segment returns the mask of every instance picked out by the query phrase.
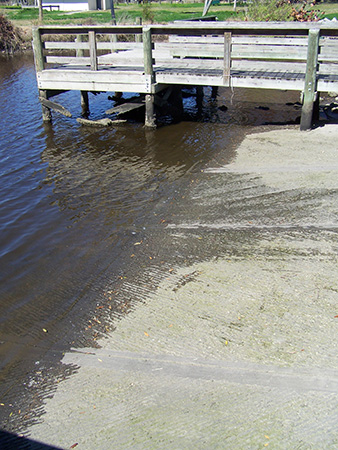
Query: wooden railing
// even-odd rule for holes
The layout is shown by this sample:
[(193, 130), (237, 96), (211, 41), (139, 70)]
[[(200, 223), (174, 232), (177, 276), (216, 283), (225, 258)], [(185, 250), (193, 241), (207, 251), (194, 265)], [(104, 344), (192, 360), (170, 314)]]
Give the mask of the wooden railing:
[[(143, 78), (149, 85), (162, 84), (191, 84), (191, 70), (200, 70), (220, 75), (194, 77), (196, 84), (210, 84), (216, 86), (228, 86), (300, 90), (304, 93), (302, 121), (301, 128), (308, 129), (311, 122), (312, 110), (317, 91), (338, 90), (338, 25), (334, 23), (291, 23), (205, 22), (201, 23), (181, 22), (169, 25), (133, 26), (41, 26), (33, 30), (34, 53), (37, 73), (42, 72), (53, 64), (64, 65), (64, 70), (74, 67), (87, 66), (94, 72), (120, 66), (122, 71), (135, 66), (147, 77)], [(189, 68), (190, 74), (185, 79), (181, 68)], [(153, 93), (148, 85), (143, 92)], [(173, 69), (165, 73), (164, 68)]]

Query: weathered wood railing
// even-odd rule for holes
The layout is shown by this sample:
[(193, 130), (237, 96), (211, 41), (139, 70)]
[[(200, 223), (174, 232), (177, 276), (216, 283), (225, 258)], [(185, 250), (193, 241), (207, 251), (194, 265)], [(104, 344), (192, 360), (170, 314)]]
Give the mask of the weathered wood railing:
[[(169, 25), (135, 26), (107, 26), (40, 27), (33, 30), (34, 49), (40, 97), (45, 98), (52, 96), (53, 91), (75, 89), (83, 91), (110, 91), (114, 90), (146, 93), (148, 119), (152, 113), (153, 96), (166, 85), (177, 84), (243, 87), (297, 90), (303, 92), (303, 103), (301, 129), (307, 129), (311, 126), (313, 106), (318, 92), (338, 91), (338, 25), (333, 23), (232, 23), (228, 22), (208, 23), (194, 23), (189, 22)], [(48, 39), (48, 35), (69, 35), (57, 41)], [(61, 50), (74, 53), (69, 55), (60, 54)], [(51, 69), (51, 64), (58, 65)]]

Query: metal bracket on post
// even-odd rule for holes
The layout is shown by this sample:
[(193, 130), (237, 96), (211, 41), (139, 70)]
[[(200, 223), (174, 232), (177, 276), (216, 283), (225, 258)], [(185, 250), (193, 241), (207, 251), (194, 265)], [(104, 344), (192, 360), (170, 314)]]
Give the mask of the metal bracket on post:
[(317, 69), (318, 61), (319, 41), (320, 29), (309, 29), (308, 41), (307, 60), (306, 70), (304, 90), (303, 97), (303, 103), (301, 116), (300, 129), (301, 131), (310, 130), (312, 123), (313, 107), (316, 99), (317, 81)]

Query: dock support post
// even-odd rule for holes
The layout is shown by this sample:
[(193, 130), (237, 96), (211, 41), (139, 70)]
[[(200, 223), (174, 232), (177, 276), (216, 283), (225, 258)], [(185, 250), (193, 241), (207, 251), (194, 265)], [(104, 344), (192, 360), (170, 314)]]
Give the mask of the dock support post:
[(213, 100), (217, 98), (218, 94), (218, 86), (212, 86), (212, 90), (211, 97)]
[[(152, 47), (151, 28), (143, 28), (143, 39), (144, 61), (144, 74), (149, 76), (148, 88), (150, 92), (154, 81), (154, 75), (152, 53)], [(154, 94), (148, 93), (145, 98), (146, 102), (145, 107), (145, 127), (152, 128), (156, 128), (156, 120), (154, 110)]]
[(145, 127), (150, 128), (156, 128), (156, 119), (154, 111), (154, 95), (152, 94), (147, 94), (145, 97)]
[(197, 111), (198, 117), (200, 117), (202, 113), (203, 102), (204, 92), (203, 86), (196, 86), (196, 101)]
[(88, 92), (86, 91), (80, 91), (81, 99), (81, 114), (83, 117), (87, 117), (89, 112), (89, 107)]
[[(46, 107), (45, 105), (41, 104), (42, 110), (42, 116), (43, 122), (50, 122), (52, 121), (52, 117), (50, 108)], [(47, 90), (43, 90), (39, 89), (39, 96), (47, 100), (48, 100), (48, 97)]]
[(310, 29), (308, 39), (307, 62), (305, 79), (305, 83), (303, 97), (303, 103), (301, 116), (300, 129), (301, 131), (310, 130), (312, 123), (313, 109), (316, 98), (317, 70), (318, 57), (319, 37), (319, 29)]

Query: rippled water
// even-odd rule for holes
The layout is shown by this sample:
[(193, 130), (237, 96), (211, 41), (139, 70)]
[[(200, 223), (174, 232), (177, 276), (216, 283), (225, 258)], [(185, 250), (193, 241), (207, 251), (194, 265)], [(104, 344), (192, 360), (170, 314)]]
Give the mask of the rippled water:
[[(86, 311), (95, 308), (95, 295), (111, 275), (118, 276), (131, 256), (125, 254), (135, 237), (158, 221), (153, 212), (154, 206), (160, 201), (171, 197), (188, 171), (229, 147), (229, 159), (233, 151), (232, 142), (245, 133), (246, 126), (281, 120), (287, 98), (281, 92), (274, 97), (260, 96), (273, 107), (268, 110), (257, 109), (256, 93), (236, 93), (231, 104), (233, 93), (226, 91), (214, 103), (210, 99), (210, 93), (206, 93), (201, 111), (197, 110), (195, 97), (185, 99), (186, 116), (180, 123), (164, 126), (154, 132), (144, 130), (141, 123), (131, 122), (117, 128), (93, 129), (79, 126), (74, 119), (55, 115), (52, 125), (43, 125), (37, 91), (32, 56), (22, 56), (0, 61), (0, 324), (0, 398), (11, 398), (33, 362), (53, 349), (62, 351), (65, 341), (71, 344), (73, 335), (80, 326)], [(112, 104), (104, 93), (93, 97), (90, 93), (91, 118), (101, 117)], [(80, 99), (78, 91), (61, 94), (59, 101), (72, 112), (75, 118), (80, 115)], [(293, 119), (297, 113), (289, 108), (285, 118)]]

